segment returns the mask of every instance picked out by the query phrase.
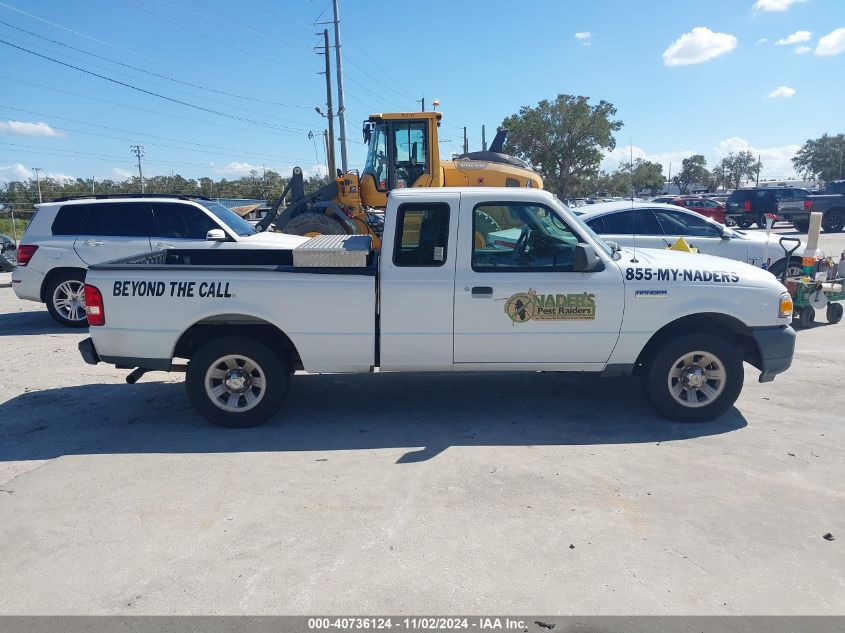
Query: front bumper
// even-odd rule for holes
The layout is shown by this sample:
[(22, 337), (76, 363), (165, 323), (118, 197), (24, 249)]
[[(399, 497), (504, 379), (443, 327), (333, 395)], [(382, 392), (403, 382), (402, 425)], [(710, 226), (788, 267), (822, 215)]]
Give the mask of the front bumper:
[(78, 349), (83, 359), (87, 364), (94, 365), (98, 364), (101, 360), (97, 352), (92, 339), (90, 338), (85, 339), (78, 344)]
[(796, 333), (789, 325), (769, 327), (753, 328), (751, 332), (759, 351), (759, 365), (754, 364), (762, 371), (758, 382), (771, 382), (776, 375), (785, 371), (791, 366), (795, 345)]

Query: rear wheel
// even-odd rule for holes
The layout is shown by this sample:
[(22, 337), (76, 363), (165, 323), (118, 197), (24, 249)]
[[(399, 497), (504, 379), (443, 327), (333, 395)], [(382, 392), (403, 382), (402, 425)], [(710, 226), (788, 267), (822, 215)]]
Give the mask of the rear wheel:
[(744, 376), (741, 358), (736, 349), (721, 337), (710, 334), (692, 334), (679, 336), (666, 342), (657, 352), (648, 366), (644, 379), (645, 391), (650, 401), (659, 412), (671, 419), (682, 422), (703, 422), (711, 420), (726, 412), (735, 402), (743, 386)]
[(804, 220), (803, 218), (799, 220), (793, 220), (792, 223), (793, 227), (800, 233), (808, 233), (810, 223), (808, 219)]
[(833, 209), (824, 214), (822, 221), (822, 229), (827, 233), (835, 233), (842, 232), (845, 227), (845, 212), (837, 209)]
[(270, 419), (280, 408), (287, 394), (291, 372), (286, 359), (281, 358), (265, 345), (251, 338), (243, 337), (225, 337), (208, 342), (198, 349), (189, 362), (186, 380), (186, 387), (189, 400), (201, 416), (213, 424), (226, 427), (243, 428), (259, 425)]
[(799, 316), (799, 323), (802, 328), (807, 329), (812, 327), (815, 320), (815, 309), (809, 305), (805, 305), (800, 309)]
[(801, 258), (796, 257), (792, 257), (787, 264), (787, 260), (785, 258), (780, 260), (772, 265), (769, 270), (775, 277), (780, 278), (784, 268), (786, 268), (786, 277), (800, 277), (803, 273), (802, 262)]
[[(763, 213), (758, 216), (758, 217), (756, 221), (757, 226), (762, 229), (766, 229), (767, 218), (767, 214)], [(772, 224), (774, 227), (774, 222)]]
[(348, 233), (338, 220), (323, 213), (306, 212), (293, 218), (282, 228), (284, 232), (290, 234), (312, 237), (318, 235), (342, 235)]
[(752, 222), (743, 218), (744, 219), (738, 219), (736, 222), (737, 226), (741, 228), (742, 229), (747, 229), (751, 227), (752, 226)]
[(844, 309), (842, 304), (838, 303), (829, 303), (826, 312), (826, 316), (828, 323), (832, 324), (836, 324), (840, 322), (842, 318)]
[(84, 299), (84, 285), (85, 271), (68, 271), (56, 275), (49, 283), (45, 291), (46, 305), (51, 316), (60, 324), (67, 327), (87, 327), (87, 322)]

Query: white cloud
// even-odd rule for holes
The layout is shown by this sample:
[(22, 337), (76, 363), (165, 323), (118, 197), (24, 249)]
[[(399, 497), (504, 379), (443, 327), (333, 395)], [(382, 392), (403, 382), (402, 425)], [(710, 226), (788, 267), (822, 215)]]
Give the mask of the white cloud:
[(0, 182), (6, 182), (22, 180), (26, 180), (34, 176), (34, 173), (30, 171), (21, 163), (15, 163), (15, 164), (4, 166), (0, 165)]
[(769, 98), (788, 98), (793, 96), (796, 94), (796, 90), (794, 88), (787, 86), (780, 86), (770, 92), (767, 96)]
[(707, 27), (695, 27), (689, 32), (684, 34), (669, 46), (663, 53), (663, 61), (668, 66), (690, 65), (702, 63), (720, 56), (729, 52), (737, 47), (737, 38), (731, 34), (714, 32)]
[(58, 172), (46, 172), (43, 177), (59, 181), (74, 181), (77, 179), (72, 176)]
[(845, 28), (839, 28), (820, 38), (814, 54), (820, 56), (830, 56), (837, 55), (845, 51)]
[(778, 40), (773, 43), (780, 46), (797, 44), (809, 41), (812, 37), (812, 32), (804, 30), (799, 30), (784, 38)]
[(118, 167), (114, 167), (111, 171), (111, 176), (117, 180), (123, 181), (131, 177), (132, 173), (129, 171)]
[(732, 152), (749, 151), (756, 156), (760, 156), (762, 164), (761, 178), (786, 178), (794, 175), (795, 171), (791, 160), (800, 149), (800, 145), (796, 144), (764, 148), (755, 147), (747, 140), (741, 137), (732, 137), (720, 141), (712, 152), (712, 164), (714, 164)]
[(766, 43), (769, 41), (768, 38), (764, 37), (762, 38), (761, 38), (756, 41), (756, 45), (761, 45)]
[(672, 173), (678, 173), (682, 160), (698, 152), (691, 150), (682, 150), (658, 153), (649, 153), (637, 146), (618, 147), (612, 151), (605, 154), (600, 167), (604, 171), (611, 172), (630, 162), (633, 154), (633, 160), (640, 159), (658, 163), (663, 166), (664, 177), (668, 177), (671, 165)]
[(65, 133), (51, 128), (48, 124), (41, 122), (33, 123), (14, 120), (7, 120), (5, 121), (0, 121), (0, 133), (4, 133), (28, 136), (57, 137), (64, 137)]
[(588, 31), (583, 31), (581, 32), (576, 32), (574, 35), (576, 39), (581, 40), (588, 40), (592, 38), (592, 33)]
[(260, 172), (262, 168), (261, 165), (253, 165), (247, 162), (233, 161), (224, 166), (219, 166), (212, 162), (210, 163), (210, 167), (216, 171), (225, 174), (231, 174), (241, 176), (248, 174), (250, 171), (254, 170)]
[(786, 11), (791, 5), (806, 2), (806, 0), (757, 0), (753, 6), (754, 12), (779, 12)]
[(812, 51), (812, 47), (808, 46), (797, 46), (794, 50), (795, 54), (802, 55), (808, 53)]

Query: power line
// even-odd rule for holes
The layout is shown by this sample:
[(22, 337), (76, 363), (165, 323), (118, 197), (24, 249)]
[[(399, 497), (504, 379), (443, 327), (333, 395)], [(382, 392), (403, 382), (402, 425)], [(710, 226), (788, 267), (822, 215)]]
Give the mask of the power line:
[[(190, 117), (137, 106), (109, 100), (94, 96), (61, 89), (0, 74), (0, 78), (17, 83), (32, 86), (53, 92), (69, 95), (93, 101), (134, 110), (182, 120), (190, 121), (196, 123), (228, 128), (251, 132), (256, 132), (257, 130), (250, 128), (214, 121), (207, 121)], [(261, 133), (273, 133), (285, 136), (293, 135), (293, 132), (285, 132), (272, 129)]]
[(301, 25), (278, 13), (264, 6), (257, 3), (252, 0), (248, 0), (249, 3), (281, 20), (286, 22), (311, 34), (312, 29)]
[(281, 60), (247, 50), (229, 41), (219, 39), (185, 25), (179, 23), (148, 8), (138, 4), (130, 0), (123, 0), (127, 3), (162, 20), (174, 25), (183, 30), (193, 33), (198, 36), (239, 51), (245, 54), (249, 55), (284, 66), (294, 69), (309, 73), (316, 73), (315, 70), (287, 63)]
[(199, 89), (213, 93), (265, 104), (283, 107), (310, 109), (310, 106), (284, 103), (245, 96), (230, 92), (225, 91), (196, 84), (157, 73), (135, 66), (114, 60), (68, 44), (33, 32), (0, 20), (0, 23), (6, 26), (51, 43), (127, 68), (176, 83)]
[(358, 70), (381, 86), (390, 90), (401, 97), (415, 101), (417, 100), (395, 89), (388, 84), (380, 80), (368, 72), (368, 71), (358, 64), (352, 59), (347, 56), (347, 61), (357, 68)]
[(13, 44), (0, 38), (0, 43), (48, 60), (84, 73), (137, 91), (146, 94), (188, 107), (207, 112), (220, 116), (246, 122), (265, 127), (280, 129), (285, 128), (268, 123), (254, 120), (226, 113), (216, 110), (193, 104), (138, 87), (131, 84), (102, 75), (33, 51), (24, 47)]
[[(201, 0), (193, 0), (198, 4), (222, 16), (228, 20), (248, 30), (271, 39), (275, 43), (283, 43), (290, 46), (308, 51), (310, 52), (310, 47), (293, 43), (283, 40), (272, 34), (256, 28), (250, 24), (243, 21), (237, 18), (227, 14), (214, 7), (209, 5)], [(227, 24), (224, 20), (222, 23)], [(156, 0), (161, 2), (164, 0)]]

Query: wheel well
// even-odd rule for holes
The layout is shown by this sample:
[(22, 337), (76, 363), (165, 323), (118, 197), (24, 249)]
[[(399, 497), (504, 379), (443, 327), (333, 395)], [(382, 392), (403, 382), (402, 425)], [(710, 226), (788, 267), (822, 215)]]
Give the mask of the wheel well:
[(300, 355), (295, 346), (287, 335), (274, 325), (261, 319), (239, 315), (221, 315), (201, 320), (190, 327), (180, 336), (174, 348), (173, 357), (190, 359), (195, 351), (208, 341), (225, 336), (244, 336), (256, 339), (272, 348), (279, 356), (286, 357), (294, 369), (303, 369)]
[(834, 208), (829, 208), (825, 213), (835, 212), (844, 213), (845, 213), (845, 208), (841, 207), (832, 207)]
[(706, 333), (722, 337), (740, 351), (741, 356), (744, 361), (756, 366), (760, 364), (759, 350), (751, 332), (750, 328), (737, 319), (727, 315), (715, 313), (701, 313), (680, 318), (660, 328), (651, 338), (641, 352), (636, 362), (635, 372), (647, 365), (664, 343), (679, 334)]
[(84, 279), (86, 273), (85, 269), (74, 267), (63, 267), (59, 268), (54, 268), (49, 271), (42, 282), (40, 290), (40, 297), (42, 302), (46, 303), (46, 292), (49, 285), (56, 276), (69, 272), (77, 272), (81, 273)]

